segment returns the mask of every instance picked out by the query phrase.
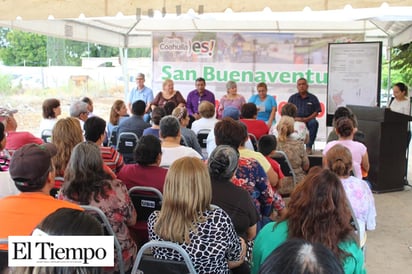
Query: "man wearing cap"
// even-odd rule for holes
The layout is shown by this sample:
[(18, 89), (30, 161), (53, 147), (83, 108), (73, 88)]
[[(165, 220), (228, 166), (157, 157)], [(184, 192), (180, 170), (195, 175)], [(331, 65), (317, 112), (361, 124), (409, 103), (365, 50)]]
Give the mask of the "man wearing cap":
[(132, 104), (137, 101), (140, 100), (144, 101), (146, 105), (145, 113), (144, 117), (144, 121), (149, 122), (150, 118), (149, 111), (150, 113), (150, 104), (153, 100), (154, 98), (152, 89), (149, 88), (144, 85), (145, 81), (145, 75), (142, 73), (138, 73), (135, 79), (136, 81), (136, 87), (132, 88), (128, 96), (127, 103), (127, 107), (128, 105), (129, 112), (132, 112)]
[[(82, 210), (78, 205), (68, 202), (55, 199), (49, 195), (50, 191), (54, 186), (55, 169), (51, 159), (57, 152), (55, 145), (50, 143), (40, 145), (34, 144), (28, 144), (15, 151), (11, 159), (9, 171), (11, 176), (21, 193), (17, 195), (13, 195), (0, 199), (0, 218), (1, 222), (0, 229), (0, 238), (6, 238), (9, 236), (21, 236), (30, 235), (38, 223), (51, 213), (60, 208), (70, 208)], [(7, 250), (7, 245), (0, 245), (0, 249)]]
[(4, 108), (0, 108), (0, 120), (5, 126), (5, 131), (7, 132), (6, 143), (5, 149), (11, 154), (16, 150), (26, 144), (33, 143), (38, 144), (42, 144), (43, 140), (34, 136), (34, 135), (29, 132), (25, 131), (17, 131), (17, 122), (15, 119), (13, 114), (18, 112), (15, 109), (11, 110)]

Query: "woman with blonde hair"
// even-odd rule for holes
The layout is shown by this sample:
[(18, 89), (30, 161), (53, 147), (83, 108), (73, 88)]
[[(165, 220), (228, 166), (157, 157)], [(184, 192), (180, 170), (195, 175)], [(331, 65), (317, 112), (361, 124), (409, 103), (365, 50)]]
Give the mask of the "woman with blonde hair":
[[(294, 129), (294, 120), (292, 117), (283, 115), (281, 118), (277, 126), (278, 133), (278, 137), (277, 150), (284, 151), (288, 158), (290, 162), (295, 173), (297, 182), (300, 182), (306, 176), (306, 172), (309, 168), (309, 160), (302, 140), (298, 140), (293, 137)], [(293, 189), (294, 184), (293, 182), (293, 178), (289, 177), (285, 177), (281, 182), (282, 187), (278, 190), (280, 194), (289, 194)]]
[(159, 92), (151, 103), (151, 109), (153, 110), (156, 106), (160, 107), (164, 107), (164, 105), (168, 102), (173, 102), (178, 106), (182, 106), (182, 107), (186, 106), (186, 102), (184, 98), (180, 92), (174, 89), (174, 84), (173, 80), (169, 79), (165, 79), (162, 86), (163, 90)]
[(361, 242), (364, 238), (365, 230), (374, 230), (376, 226), (376, 212), (374, 200), (372, 193), (368, 184), (363, 180), (351, 175), (352, 165), (352, 155), (349, 149), (342, 145), (336, 143), (326, 154), (325, 163), (329, 169), (339, 176), (357, 220), (361, 231), (360, 230)]
[(329, 170), (318, 167), (313, 167), (305, 178), (296, 188), (291, 195), (287, 213), (280, 218), (279, 222), (271, 223), (267, 224), (259, 233), (255, 240), (253, 251), (252, 273), (256, 274), (267, 257), (286, 240), (296, 238), (303, 239), (313, 244), (318, 242), (331, 250), (334, 255), (342, 265), (345, 273), (347, 274), (351, 273), (356, 274), (366, 273), (363, 253), (356, 240), (354, 229), (350, 224), (351, 214), (347, 201), (346, 194), (340, 181), (336, 174)]
[[(200, 159), (189, 157), (183, 157), (172, 164), (167, 174), (164, 187), (162, 207), (160, 211), (156, 211), (151, 214), (148, 221), (149, 238), (152, 240), (176, 242), (189, 254), (197, 273), (229, 273), (229, 261), (239, 261), (236, 263), (243, 263), (242, 242), (236, 233), (230, 218), (221, 208), (212, 209), (211, 205), (212, 195), (211, 183), (207, 167)], [(183, 260), (176, 252), (161, 248), (157, 248), (153, 251), (156, 258), (166, 258), (172, 260)]]
[[(56, 173), (56, 177), (64, 177), (65, 170), (70, 158), (72, 150), (77, 144), (84, 141), (83, 135), (79, 120), (77, 118), (69, 117), (68, 118), (60, 119), (56, 124), (53, 129), (52, 134), (52, 143), (56, 146), (57, 150), (57, 154), (53, 158), (53, 162), (55, 166)], [(56, 183), (55, 188), (59, 190), (63, 183), (63, 179), (56, 179)]]
[(192, 148), (196, 151), (201, 155), (202, 155), (202, 150), (200, 146), (196, 135), (193, 130), (187, 128), (188, 124), (189, 124), (190, 118), (186, 107), (176, 107), (172, 112), (172, 116), (176, 117), (179, 120), (182, 139), (184, 140), (184, 145), (185, 145)]

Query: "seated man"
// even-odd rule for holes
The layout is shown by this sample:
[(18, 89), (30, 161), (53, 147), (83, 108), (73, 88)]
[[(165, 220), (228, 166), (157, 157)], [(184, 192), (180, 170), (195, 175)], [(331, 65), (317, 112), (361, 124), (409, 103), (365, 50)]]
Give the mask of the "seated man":
[(85, 102), (78, 100), (80, 101), (76, 101), (71, 104), (69, 112), (70, 112), (70, 116), (76, 118), (80, 121), (80, 125), (83, 132), (84, 128), (84, 122), (88, 119), (89, 115), (89, 105)]
[(313, 94), (308, 92), (308, 86), (306, 78), (300, 78), (297, 82), (297, 86), (298, 92), (290, 96), (288, 102), (296, 105), (298, 112), (295, 118), (296, 121), (300, 121), (305, 123), (309, 131), (309, 141), (306, 145), (306, 149), (308, 154), (312, 154), (312, 147), (314, 143), (316, 138), (319, 125), (318, 120), (317, 122), (316, 117), (321, 110), (320, 104), (318, 98)]
[(121, 121), (118, 127), (118, 131), (117, 136), (118, 136), (123, 132), (134, 132), (139, 139), (143, 135), (143, 130), (151, 126), (149, 125), (151, 124), (146, 123), (143, 118), (143, 117), (145, 113), (146, 105), (144, 101), (140, 100), (136, 101), (132, 104), (132, 116)]
[[(49, 214), (60, 208), (70, 208), (82, 210), (78, 205), (69, 202), (57, 200), (49, 195), (50, 191), (54, 186), (55, 169), (51, 159), (57, 152), (55, 145), (50, 143), (40, 145), (34, 144), (28, 144), (20, 148), (14, 153), (10, 162), (9, 172), (21, 194), (8, 196), (0, 200), (0, 217), (1, 221), (0, 230), (0, 238), (6, 238), (9, 236), (21, 236), (30, 235), (35, 227)], [(0, 245), (0, 249), (5, 250), (9, 248), (5, 245)]]
[(5, 149), (9, 151), (11, 155), (16, 150), (25, 145), (30, 143), (41, 144), (43, 143), (43, 140), (34, 136), (34, 135), (29, 132), (25, 131), (21, 131), (17, 132), (17, 122), (13, 114), (18, 112), (15, 110), (11, 110), (4, 108), (0, 108), (0, 120), (5, 126), (5, 131), (7, 132), (6, 143)]
[(94, 142), (99, 146), (102, 156), (104, 164), (114, 173), (117, 174), (123, 166), (124, 164), (122, 155), (112, 147), (106, 147), (102, 146), (104, 140), (106, 136), (105, 127), (106, 129), (106, 123), (101, 117), (94, 116), (87, 119), (84, 125), (85, 137), (86, 141)]

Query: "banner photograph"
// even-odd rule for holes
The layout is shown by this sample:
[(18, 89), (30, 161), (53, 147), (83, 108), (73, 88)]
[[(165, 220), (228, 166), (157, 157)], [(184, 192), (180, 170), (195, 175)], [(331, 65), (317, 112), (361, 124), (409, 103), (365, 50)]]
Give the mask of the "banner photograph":
[(282, 106), (293, 93), (297, 92), (296, 85), (297, 80), (302, 77), (307, 79), (309, 86), (309, 91), (318, 97), (322, 106), (322, 112), (318, 117), (320, 125), (318, 139), (323, 140), (326, 136), (325, 118), (326, 94), (326, 89), (328, 81), (327, 65), (328, 61), (328, 43), (336, 43), (359, 42), (365, 38), (360, 34), (321, 34), (317, 35), (293, 34), (214, 32), (155, 32), (153, 36), (153, 89), (155, 93), (161, 90), (163, 81), (169, 78), (173, 80), (175, 89), (179, 91), (186, 97), (189, 92), (194, 89), (195, 78), (202, 77), (206, 80), (207, 88), (213, 92), (218, 101), (226, 92), (226, 81), (233, 81), (237, 83), (238, 93), (242, 95), (248, 100), (256, 91), (256, 85), (261, 82), (265, 82), (268, 86), (268, 94), (276, 98), (278, 106), (278, 116)]

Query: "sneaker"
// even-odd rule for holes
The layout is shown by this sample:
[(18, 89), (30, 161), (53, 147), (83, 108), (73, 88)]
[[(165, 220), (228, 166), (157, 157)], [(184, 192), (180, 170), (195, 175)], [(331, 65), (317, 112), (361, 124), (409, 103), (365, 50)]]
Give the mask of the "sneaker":
[(312, 148), (308, 147), (306, 149), (307, 155), (312, 155)]

